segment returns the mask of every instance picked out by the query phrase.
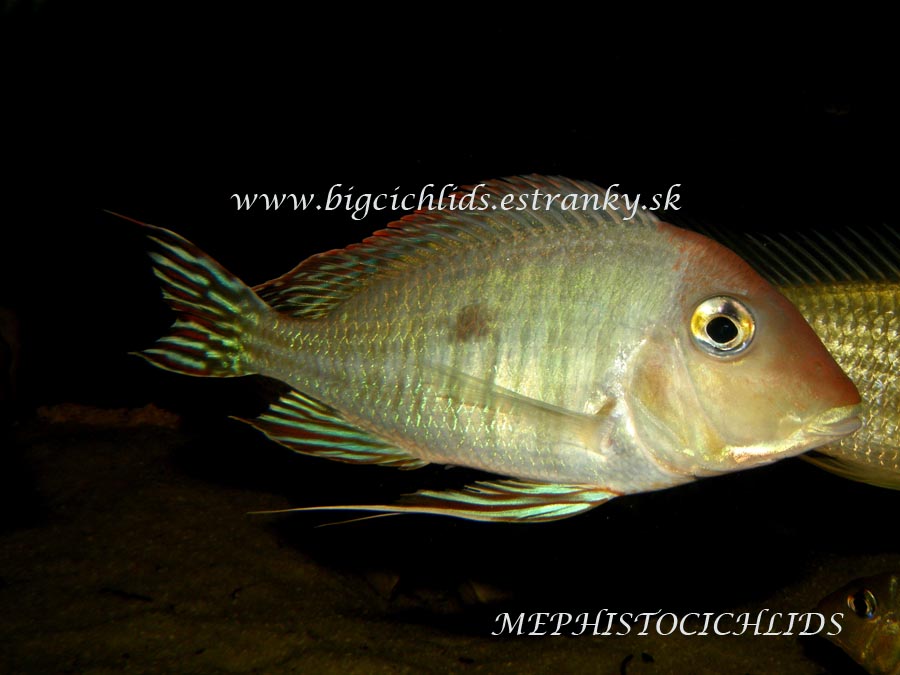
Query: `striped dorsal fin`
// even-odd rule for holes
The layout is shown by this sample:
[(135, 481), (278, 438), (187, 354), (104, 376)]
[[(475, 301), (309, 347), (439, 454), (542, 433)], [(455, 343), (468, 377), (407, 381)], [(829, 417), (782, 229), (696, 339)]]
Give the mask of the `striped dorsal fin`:
[(900, 231), (888, 225), (846, 228), (830, 230), (808, 228), (774, 234), (760, 233), (734, 233), (723, 227), (712, 226), (681, 217), (674, 217), (673, 224), (698, 232), (718, 241), (735, 252), (752, 266), (766, 279), (777, 286), (785, 287), (809, 284), (859, 282), (900, 282)]
[[(622, 211), (604, 208), (606, 191), (593, 184), (564, 178), (532, 175), (487, 181), (447, 197), (433, 209), (418, 211), (390, 224), (359, 243), (312, 256), (288, 273), (254, 288), (257, 294), (274, 309), (301, 318), (313, 319), (322, 316), (375, 280), (401, 274), (407, 269), (421, 266), (436, 258), (466, 248), (482, 248), (496, 242), (504, 242), (553, 230), (562, 238), (567, 229), (574, 232), (624, 224), (631, 227), (653, 227), (658, 223), (651, 213), (639, 210), (626, 222)], [(558, 197), (544, 207), (545, 202), (539, 201), (539, 208), (523, 208), (532, 198), (539, 199), (536, 194)], [(468, 195), (472, 196), (470, 208), (459, 208), (460, 201)], [(569, 198), (568, 205), (563, 203), (564, 196)]]

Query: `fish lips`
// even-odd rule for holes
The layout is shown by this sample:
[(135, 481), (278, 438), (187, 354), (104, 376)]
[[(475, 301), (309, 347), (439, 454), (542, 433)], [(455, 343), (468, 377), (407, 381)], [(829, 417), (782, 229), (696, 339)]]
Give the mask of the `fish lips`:
[(782, 441), (754, 446), (733, 447), (728, 449), (728, 453), (736, 464), (761, 464), (802, 453), (840, 439), (857, 431), (862, 425), (862, 404), (858, 403), (829, 409), (818, 415)]

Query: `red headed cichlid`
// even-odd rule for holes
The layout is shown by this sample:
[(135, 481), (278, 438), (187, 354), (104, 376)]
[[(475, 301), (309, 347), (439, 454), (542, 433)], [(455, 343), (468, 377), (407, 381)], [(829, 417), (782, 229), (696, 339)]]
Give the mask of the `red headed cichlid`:
[(860, 430), (803, 457), (827, 470), (847, 478), (893, 489), (900, 489), (900, 307), (900, 236), (895, 228), (886, 227), (829, 232), (808, 231), (774, 236), (755, 236), (733, 237), (717, 230), (710, 233), (737, 252), (792, 301), (857, 387), (864, 402)]
[[(287, 274), (251, 289), (185, 239), (165, 229), (145, 226), (156, 249), (151, 255), (166, 300), (177, 316), (172, 332), (141, 355), (155, 365), (184, 374), (221, 377), (260, 374), (283, 381), (293, 389), (250, 423), (291, 450), (341, 461), (414, 468), (433, 463), (472, 467), (504, 476), (459, 490), (416, 492), (395, 504), (314, 508), (443, 514), (481, 521), (547, 521), (573, 516), (618, 495), (668, 488), (703, 477), (762, 465), (841, 438), (858, 428), (859, 394), (794, 307), (736, 255), (706, 237), (662, 223), (645, 211), (626, 221), (621, 212), (602, 208), (605, 192), (591, 183), (532, 176), (486, 182), (468, 209), (439, 208), (406, 216), (358, 244), (312, 256)], [(566, 196), (542, 210), (499, 209), (535, 192)]]

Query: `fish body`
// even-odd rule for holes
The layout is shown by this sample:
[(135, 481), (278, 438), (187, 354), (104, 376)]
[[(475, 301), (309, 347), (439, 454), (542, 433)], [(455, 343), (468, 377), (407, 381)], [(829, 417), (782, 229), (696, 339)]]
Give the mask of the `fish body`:
[(900, 282), (871, 282), (867, 281), (781, 287), (782, 292), (798, 307), (839, 364), (857, 386), (865, 403), (860, 431), (821, 448), (807, 459), (822, 467), (849, 478), (900, 490)]
[(880, 575), (856, 580), (825, 598), (818, 604), (818, 611), (827, 616), (839, 613), (843, 615), (838, 621), (842, 629), (836, 635), (829, 632), (828, 637), (872, 675), (900, 675), (900, 573), (887, 573)]
[(792, 301), (857, 387), (864, 402), (861, 430), (803, 456), (807, 460), (844, 477), (888, 488), (900, 489), (900, 327), (900, 237), (894, 228), (885, 227), (841, 233), (810, 231), (774, 236), (738, 236), (690, 223), (691, 228), (708, 233), (735, 251)]
[[(467, 466), (510, 477), (448, 492), (420, 492), (398, 505), (357, 507), (383, 511), (439, 513), (483, 520), (553, 520), (577, 513), (617, 495), (665, 488), (706, 476), (772, 462), (844, 436), (858, 428), (859, 394), (791, 304), (730, 251), (702, 236), (663, 224), (646, 212), (625, 223), (620, 213), (599, 208), (605, 193), (596, 185), (530, 176), (481, 184), (495, 207), (426, 211), (409, 216), (356, 245), (314, 256), (290, 272), (252, 290), (187, 241), (164, 229), (146, 227), (158, 250), (151, 254), (167, 300), (177, 315), (174, 332), (141, 354), (155, 365), (191, 375), (216, 376), (263, 374), (286, 382), (293, 390), (250, 424), (294, 450), (345, 461), (413, 468), (429, 463)], [(497, 209), (496, 205), (536, 190), (594, 200), (594, 208), (522, 210)]]

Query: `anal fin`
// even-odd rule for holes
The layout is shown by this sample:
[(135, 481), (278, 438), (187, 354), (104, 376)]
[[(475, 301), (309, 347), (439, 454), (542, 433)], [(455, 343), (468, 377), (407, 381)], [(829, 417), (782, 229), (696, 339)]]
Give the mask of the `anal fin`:
[(261, 431), (271, 439), (297, 452), (348, 463), (385, 465), (405, 469), (412, 469), (424, 466), (428, 463), (352, 424), (345, 420), (337, 410), (293, 389), (271, 405), (268, 411), (255, 419), (234, 418), (247, 423)]
[(402, 497), (398, 503), (393, 505), (343, 505), (299, 508), (266, 513), (320, 511), (339, 511), (356, 510), (392, 514), (408, 513), (452, 516), (474, 521), (527, 523), (546, 522), (564, 519), (591, 509), (620, 494), (597, 487), (573, 484), (554, 484), (505, 479), (494, 481), (480, 481), (458, 490), (434, 491), (424, 490)]

